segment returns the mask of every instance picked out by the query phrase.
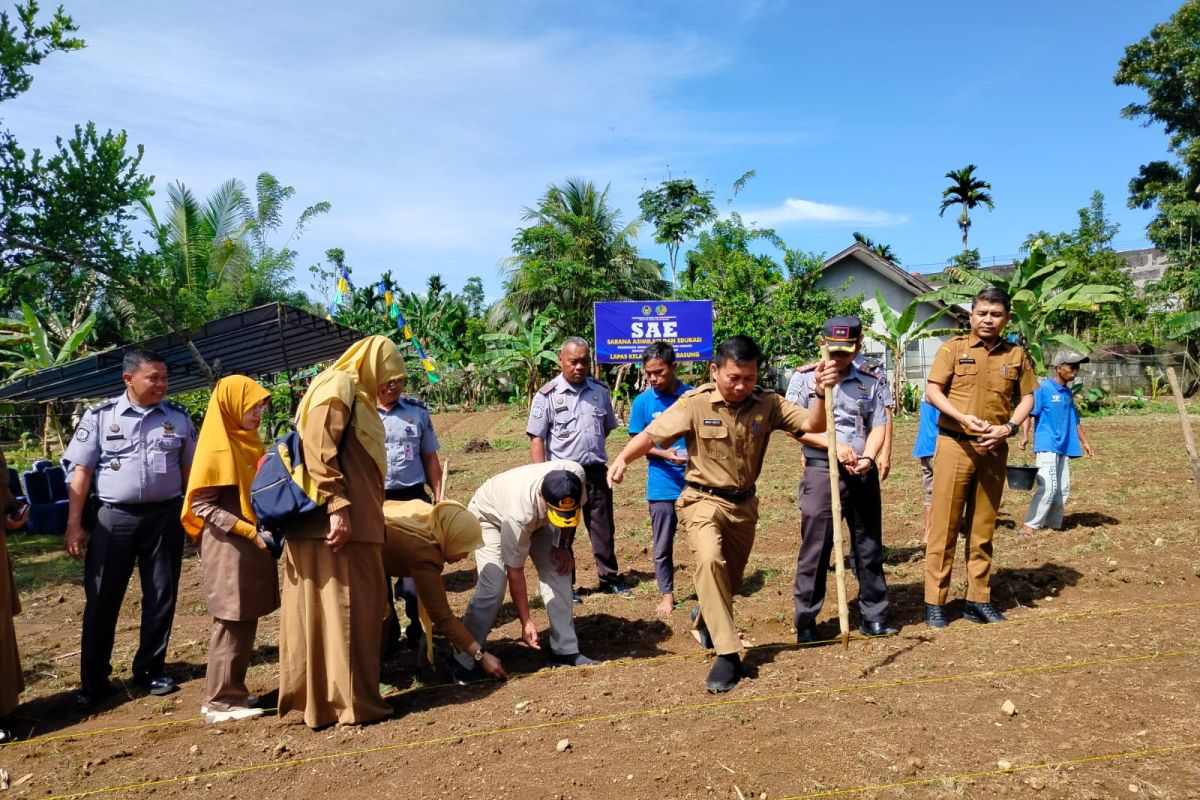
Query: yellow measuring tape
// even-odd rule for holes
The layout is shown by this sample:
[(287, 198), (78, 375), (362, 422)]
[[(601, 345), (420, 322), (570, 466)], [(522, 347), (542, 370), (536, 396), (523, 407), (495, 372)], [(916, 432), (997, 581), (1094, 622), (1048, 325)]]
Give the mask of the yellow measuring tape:
[(466, 732), (420, 740), (298, 758), (281, 763), (266, 763), (171, 777), (53, 796), (45, 800), (72, 800), (102, 794), (135, 790), (195, 780), (204, 780), (380, 753), (396, 751), (511, 733), (519, 733), (592, 723), (777, 701), (901, 687), (947, 683), (1046, 672), (1061, 671), (1196, 655), (1200, 655), (1200, 649), (1187, 649), (1170, 652), (1146, 654), (985, 671), (952, 676), (941, 676), (733, 698), (649, 709), (639, 709), (525, 725)]

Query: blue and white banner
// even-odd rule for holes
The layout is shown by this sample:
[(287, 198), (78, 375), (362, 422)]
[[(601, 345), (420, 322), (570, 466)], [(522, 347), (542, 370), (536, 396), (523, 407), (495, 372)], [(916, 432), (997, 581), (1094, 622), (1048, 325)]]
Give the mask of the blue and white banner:
[(664, 341), (674, 348), (677, 362), (711, 360), (713, 348), (713, 310), (711, 300), (691, 301), (629, 301), (594, 303), (595, 335), (596, 339), (595, 358), (598, 363), (619, 363), (639, 361), (646, 346), (658, 341)]

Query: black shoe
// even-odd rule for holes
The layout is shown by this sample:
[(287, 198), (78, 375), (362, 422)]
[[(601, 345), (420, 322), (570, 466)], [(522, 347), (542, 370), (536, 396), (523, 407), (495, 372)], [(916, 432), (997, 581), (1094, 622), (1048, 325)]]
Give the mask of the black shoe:
[(577, 589), (572, 589), (572, 603), (575, 605), (579, 605), (583, 603), (583, 599)]
[(600, 664), (601, 662), (583, 655), (579, 652), (567, 654), (560, 654), (550, 651), (547, 656), (547, 665), (552, 668), (563, 667), (573, 667), (592, 666)]
[(865, 636), (872, 637), (893, 636), (898, 635), (899, 629), (890, 626), (883, 622), (863, 621), (860, 627), (860, 632)]
[(702, 648), (708, 650), (714, 647), (712, 639), (706, 625), (701, 621), (697, 626), (697, 621), (700, 616), (700, 611), (698, 607), (693, 607), (689, 613), (689, 618), (693, 625), (691, 632)]
[(622, 584), (619, 580), (614, 579), (612, 580), (601, 580), (599, 587), (599, 593), (610, 594), (623, 598), (628, 599), (633, 597), (633, 592)]
[(179, 690), (179, 686), (171, 677), (164, 675), (153, 677), (143, 677), (135, 678), (134, 683), (139, 686), (148, 690), (151, 695), (158, 696), (163, 696), (171, 694)]
[(944, 605), (925, 603), (925, 622), (929, 627), (936, 628), (946, 628), (949, 624), (949, 620), (946, 614)]
[(965, 601), (963, 609), (963, 618), (973, 622), (984, 624), (989, 623), (995, 623), (1008, 621), (1006, 617), (990, 602), (982, 603), (978, 603), (970, 601)]
[(813, 643), (817, 641), (817, 634), (815, 628), (811, 626), (797, 627), (797, 644), (805, 645)]
[(741, 662), (739, 653), (718, 655), (706, 679), (706, 687), (710, 693), (722, 693), (730, 691), (746, 674)]
[(462, 666), (457, 658), (451, 657), (447, 663), (447, 671), (451, 680), (458, 685), (467, 685), (480, 682), (486, 679), (486, 675), (479, 667), (474, 665), (470, 668)]
[(82, 687), (74, 696), (75, 705), (79, 708), (84, 710), (93, 708), (101, 703), (115, 692), (115, 689), (110, 682), (106, 681), (104, 683), (88, 687)]

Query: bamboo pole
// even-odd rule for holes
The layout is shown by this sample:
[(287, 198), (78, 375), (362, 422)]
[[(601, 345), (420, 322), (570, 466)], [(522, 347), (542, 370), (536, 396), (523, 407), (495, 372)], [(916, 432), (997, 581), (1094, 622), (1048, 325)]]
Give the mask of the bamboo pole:
[[(844, 647), (849, 648), (849, 617), (844, 562), (844, 555), (840, 490), (840, 469), (838, 465), (834, 407), (834, 387), (827, 387), (824, 391), (828, 466), (831, 488), (831, 502), (833, 533), (833, 557), (835, 569), (840, 634)], [(822, 363), (828, 363), (828, 352), (822, 345)]]
[(1194, 487), (1200, 495), (1200, 458), (1197, 453), (1196, 445), (1188, 416), (1185, 402), (1177, 376), (1173, 367), (1168, 365), (1165, 371), (1172, 390), (1183, 431), (1184, 441), (1194, 475)]
[(435, 501), (440, 502), (444, 500), (447, 492), (448, 476), (448, 469), (449, 461), (447, 457), (446, 459), (442, 461), (442, 474), (438, 492)]

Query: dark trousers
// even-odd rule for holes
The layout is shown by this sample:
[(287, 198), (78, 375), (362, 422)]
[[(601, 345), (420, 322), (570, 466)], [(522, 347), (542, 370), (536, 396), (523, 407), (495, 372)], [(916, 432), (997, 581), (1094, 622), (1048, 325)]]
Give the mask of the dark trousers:
[[(396, 581), (394, 594), (396, 599), (403, 599), (406, 617), (410, 620), (410, 624), (405, 635), (411, 644), (415, 645), (421, 630), (418, 614), (418, 601), (414, 581), (410, 578), (401, 578)], [(385, 499), (396, 501), (419, 500), (433, 504), (433, 500), (428, 492), (424, 483), (416, 485), (385, 490)], [(389, 625), (394, 624), (389, 638), (397, 641), (400, 637), (399, 623), (395, 615), (394, 607), (389, 596)]]
[(607, 480), (607, 464), (593, 464), (584, 466), (588, 502), (583, 507), (583, 517), (587, 526), (599, 578), (601, 583), (616, 581), (618, 577), (618, 566), (615, 550), (615, 527), (613, 517), (613, 494)]
[(653, 557), (656, 579), (660, 594), (674, 593), (674, 569), (673, 550), (677, 524), (675, 501), (649, 501), (649, 506), (652, 529)]
[[(797, 628), (812, 627), (823, 605), (826, 588), (826, 571), (833, 545), (833, 526), (830, 477), (828, 467), (806, 466), (800, 486), (801, 536), (794, 587), (794, 621)], [(842, 511), (849, 527), (859, 587), (859, 605), (864, 621), (885, 622), (888, 608), (886, 583), (883, 568), (883, 547), (881, 539), (881, 499), (878, 473), (873, 470), (865, 475), (855, 476), (839, 470)]]
[(140, 680), (155, 678), (163, 674), (175, 608), (185, 534), (180, 523), (181, 498), (166, 503), (144, 506), (135, 510), (101, 505), (89, 540), (84, 563), (85, 608), (83, 618), (81, 649), (81, 684), (85, 690), (103, 684), (112, 672), (111, 657), (119, 614), (134, 566), (138, 568), (142, 591), (140, 643), (132, 664), (134, 678)]

